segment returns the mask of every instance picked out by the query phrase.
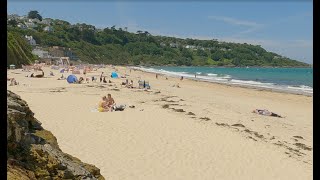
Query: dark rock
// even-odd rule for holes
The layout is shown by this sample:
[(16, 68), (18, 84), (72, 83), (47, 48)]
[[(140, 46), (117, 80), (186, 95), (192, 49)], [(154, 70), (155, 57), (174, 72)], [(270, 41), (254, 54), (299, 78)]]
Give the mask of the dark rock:
[(9, 91), (7, 91), (7, 150), (7, 176), (11, 179), (89, 179), (105, 179), (100, 173), (100, 170), (94, 166), (82, 162), (78, 159), (62, 152), (59, 147), (56, 139), (51, 132), (44, 129), (43, 128), (38, 120), (34, 118), (34, 114), (29, 108), (26, 102), (17, 95)]

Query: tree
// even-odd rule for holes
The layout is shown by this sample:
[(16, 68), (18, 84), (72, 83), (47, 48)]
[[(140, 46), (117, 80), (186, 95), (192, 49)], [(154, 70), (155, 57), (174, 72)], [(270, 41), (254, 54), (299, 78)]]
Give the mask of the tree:
[(42, 21), (42, 16), (37, 12), (39, 11), (34, 10), (32, 12), (31, 10), (28, 14), (28, 18), (33, 19), (40, 19), (38, 20)]
[(15, 19), (12, 19), (8, 21), (8, 25), (10, 25), (14, 27), (15, 27), (19, 24), (18, 23)]

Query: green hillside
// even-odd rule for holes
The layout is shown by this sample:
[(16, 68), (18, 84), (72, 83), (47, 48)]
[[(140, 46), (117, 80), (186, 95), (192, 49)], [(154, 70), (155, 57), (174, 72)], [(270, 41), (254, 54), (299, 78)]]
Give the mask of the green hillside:
[(96, 29), (94, 26), (86, 24), (75, 24), (73, 25), (68, 22), (56, 19), (52, 21), (53, 32), (47, 32), (42, 30), (46, 25), (40, 24), (34, 29), (29, 29), (23, 30), (17, 27), (8, 27), (9, 31), (16, 32), (22, 35), (32, 35), (39, 45), (44, 47), (53, 46), (61, 46), (71, 48), (75, 53), (83, 62), (96, 63), (109, 63), (121, 65), (150, 65), (203, 66), (267, 66), (290, 67), (305, 67), (311, 65), (284, 57), (272, 52), (268, 52), (260, 46), (256, 45), (222, 42), (215, 40), (182, 39), (173, 37), (155, 36), (146, 31), (138, 31), (135, 33), (129, 32), (121, 28), (112, 27), (103, 29)]
[(17, 67), (21, 67), (22, 64), (26, 65), (31, 63), (33, 62), (35, 57), (33, 56), (31, 52), (32, 50), (31, 48), (23, 38), (21, 35), (13, 32), (8, 32), (7, 35), (7, 66), (10, 66), (8, 65), (13, 64), (17, 66)]

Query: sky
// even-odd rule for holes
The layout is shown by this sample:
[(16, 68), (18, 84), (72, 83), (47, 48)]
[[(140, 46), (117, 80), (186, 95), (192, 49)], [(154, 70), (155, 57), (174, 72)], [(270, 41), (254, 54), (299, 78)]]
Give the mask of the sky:
[(54, 1), (48, 0), (44, 2), (39, 0), (8, 0), (8, 14), (26, 15), (31, 10), (37, 10), (44, 18), (48, 17), (52, 18), (65, 20), (73, 24), (78, 23), (84, 23), (93, 25), (99, 28), (104, 28), (114, 26), (123, 28), (127, 27), (129, 32), (135, 32), (139, 30), (147, 31), (153, 35), (162, 35), (183, 38), (208, 39), (218, 39), (219, 41), (245, 43), (259, 45), (268, 50), (293, 59), (313, 64), (313, 5), (311, 0), (296, 0), (266, 1), (251, 0), (235, 1), (231, 0), (225, 1), (218, 0), (194, 2), (190, 1), (158, 1), (150, 2), (144, 1), (114, 0), (102, 1), (96, 0), (90, 1), (70, 0), (66, 1), (58, 0)]

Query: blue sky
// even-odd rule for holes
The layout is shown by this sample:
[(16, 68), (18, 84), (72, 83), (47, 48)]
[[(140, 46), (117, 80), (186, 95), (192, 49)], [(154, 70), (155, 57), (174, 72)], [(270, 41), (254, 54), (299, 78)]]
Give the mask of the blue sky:
[(262, 45), (266, 50), (278, 53), (284, 56), (309, 63), (313, 63), (313, 6), (311, 0), (306, 0), (299, 2), (296, 0), (288, 1), (266, 1), (260, 2), (251, 0), (242, 2), (232, 1), (225, 2), (221, 1), (200, 1), (202, 2), (178, 1), (173, 2), (165, 1), (152, 2), (142, 1), (131, 2), (129, 1), (110, 0), (106, 2), (98, 1), (87, 2), (83, 1), (52, 1), (46, 2), (36, 1), (8, 0), (8, 13), (13, 14), (25, 15), (31, 10), (38, 10), (43, 17), (50, 17), (65, 20), (71, 23), (85, 23), (94, 25), (100, 28), (109, 27), (113, 25), (117, 27), (128, 27), (128, 31), (135, 32), (138, 30), (143, 30), (155, 35), (166, 35), (184, 38), (213, 39), (229, 42), (236, 42)]

